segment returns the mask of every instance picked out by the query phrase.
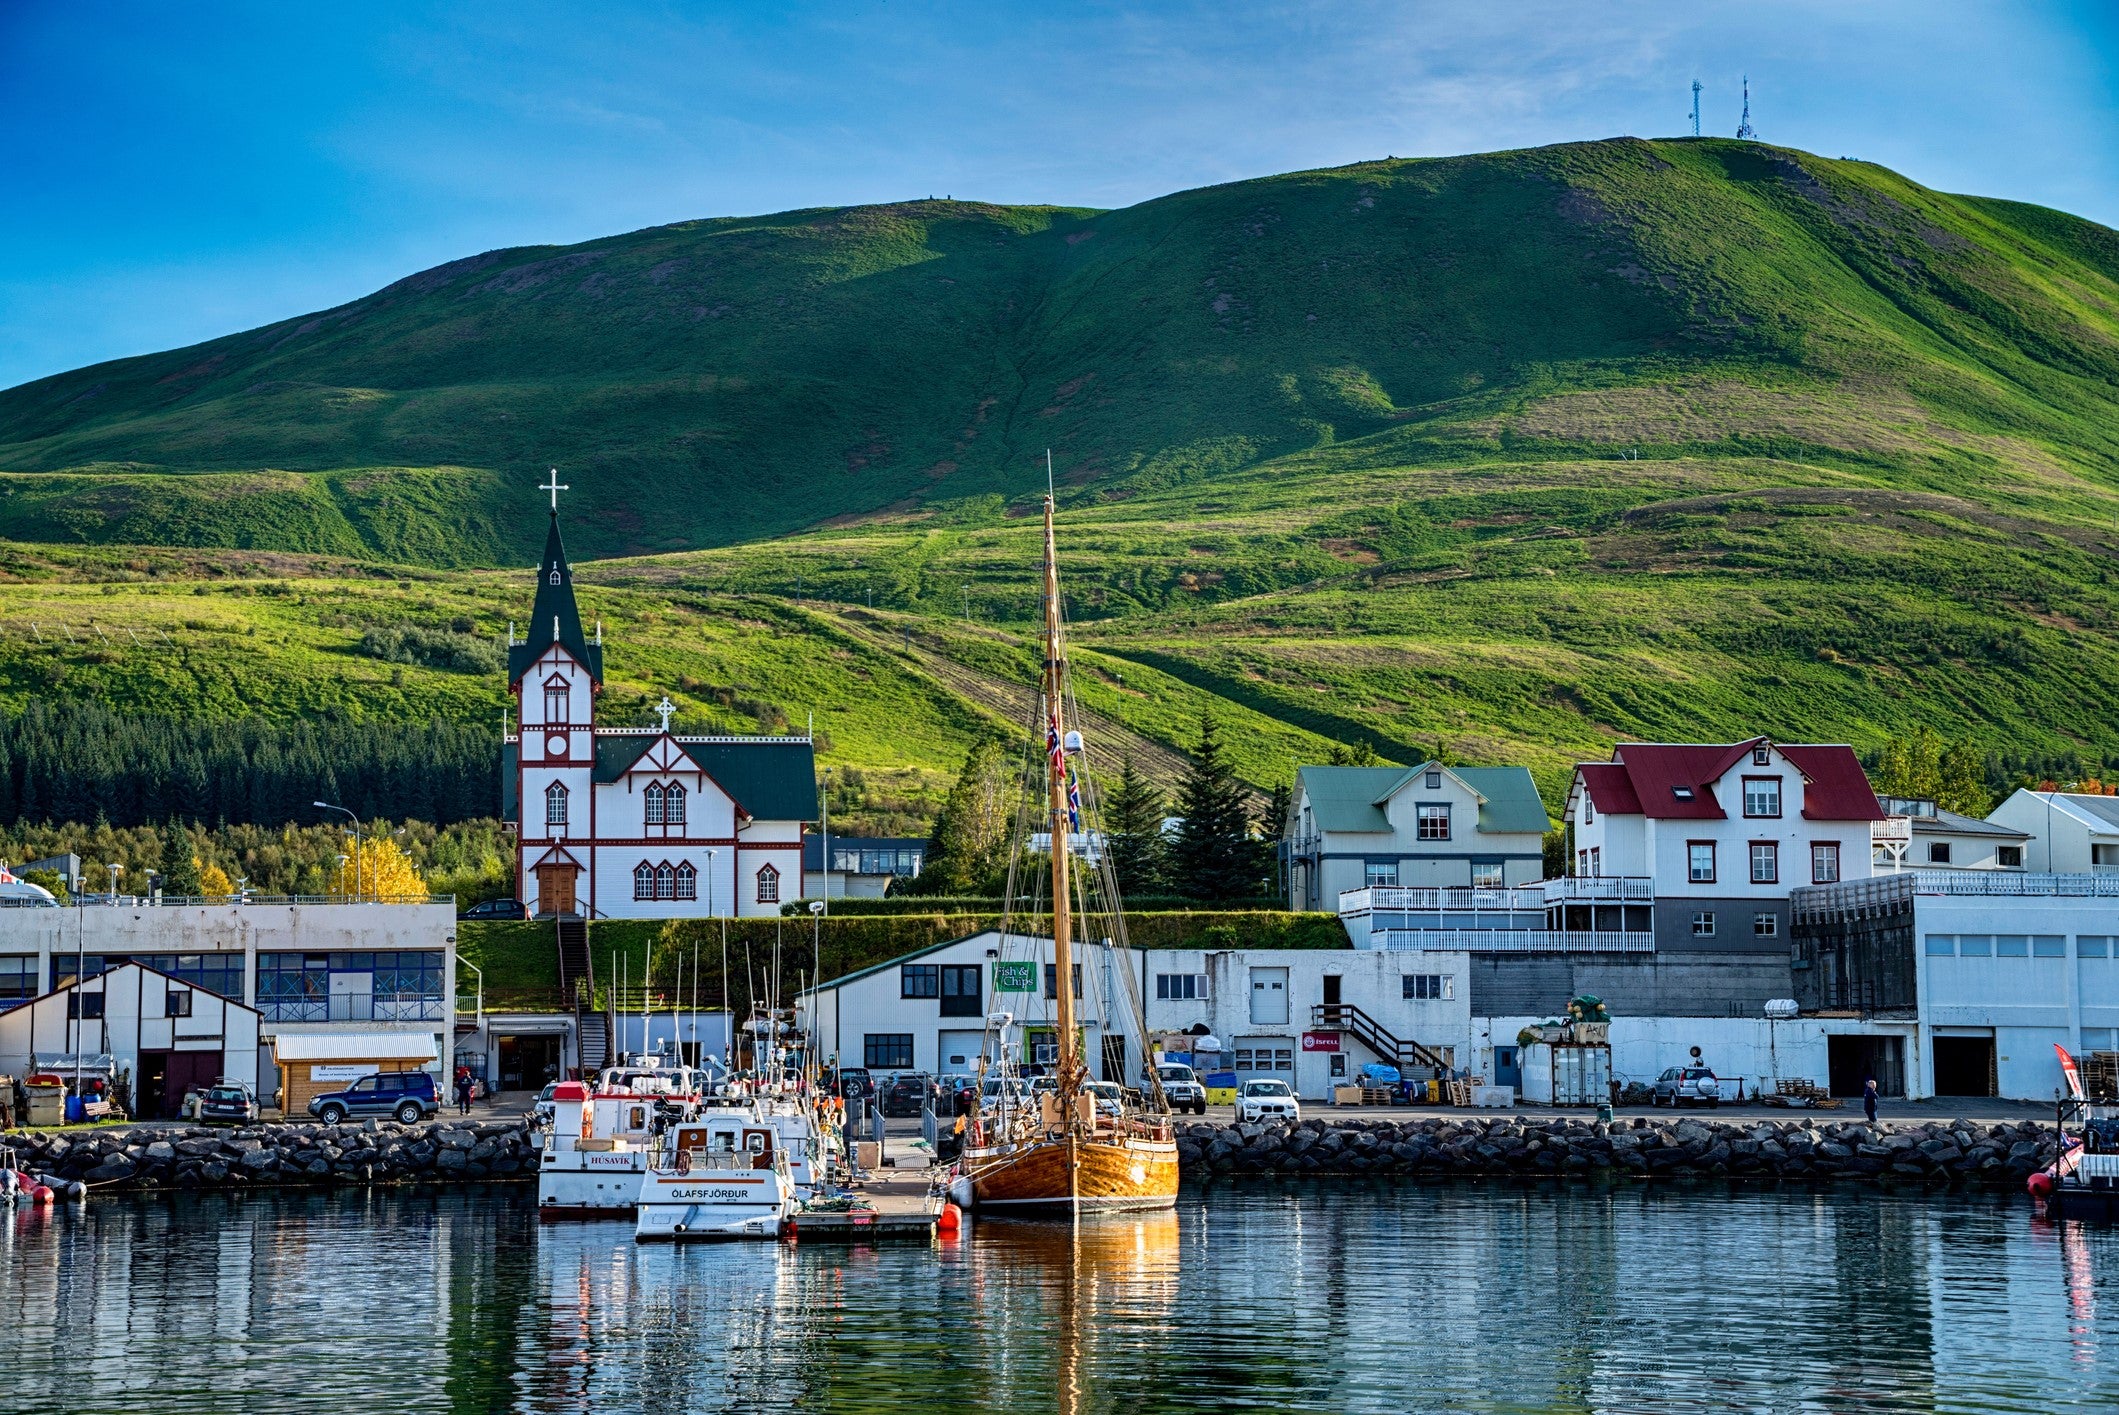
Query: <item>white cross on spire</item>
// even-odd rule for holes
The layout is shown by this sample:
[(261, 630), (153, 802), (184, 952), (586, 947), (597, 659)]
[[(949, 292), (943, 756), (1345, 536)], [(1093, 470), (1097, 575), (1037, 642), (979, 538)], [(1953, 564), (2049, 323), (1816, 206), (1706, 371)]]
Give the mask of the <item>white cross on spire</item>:
[(569, 485), (557, 483), (556, 467), (549, 470), (549, 482), (545, 484), (540, 484), (538, 489), (545, 490), (551, 493), (551, 509), (556, 514), (558, 492), (571, 489)]
[(665, 694), (654, 710), (661, 716), (661, 730), (666, 734), (669, 729), (669, 722), (671, 717), (677, 709)]

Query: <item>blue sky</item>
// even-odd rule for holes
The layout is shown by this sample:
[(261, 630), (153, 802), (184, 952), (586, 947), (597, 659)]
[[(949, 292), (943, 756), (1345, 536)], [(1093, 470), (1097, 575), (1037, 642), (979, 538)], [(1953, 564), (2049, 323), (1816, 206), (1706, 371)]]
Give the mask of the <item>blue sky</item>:
[(1734, 132), (1742, 73), (1752, 76), (1754, 125), (1767, 141), (1881, 162), (1933, 187), (2042, 202), (2119, 226), (2118, 5), (1789, 0), (1745, 4), (1451, 3), (1010, 3), (664, 4), (416, 3), (341, 5), (0, 0), (0, 387), (108, 358), (167, 348), (348, 300), (423, 267), (491, 247), (571, 241), (683, 218), (941, 195), (1112, 207), (1201, 184), (1382, 156), (1441, 155), (1608, 136), (1686, 132), (1690, 81), (1703, 80), (1706, 130)]

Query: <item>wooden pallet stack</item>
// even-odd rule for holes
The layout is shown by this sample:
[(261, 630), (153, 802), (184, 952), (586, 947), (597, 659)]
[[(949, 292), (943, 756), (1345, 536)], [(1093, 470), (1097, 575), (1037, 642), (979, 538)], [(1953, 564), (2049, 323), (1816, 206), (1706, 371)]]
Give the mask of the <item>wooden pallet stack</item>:
[(2119, 1051), (2092, 1051), (2084, 1057), (2081, 1069), (2086, 1095), (2093, 1099), (2108, 1100), (2119, 1099)]

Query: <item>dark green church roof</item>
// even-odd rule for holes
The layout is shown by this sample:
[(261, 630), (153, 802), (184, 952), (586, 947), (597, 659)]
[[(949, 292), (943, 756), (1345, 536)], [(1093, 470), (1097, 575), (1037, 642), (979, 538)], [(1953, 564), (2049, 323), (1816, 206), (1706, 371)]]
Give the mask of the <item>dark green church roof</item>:
[(555, 510), (538, 574), (538, 584), (526, 640), (509, 648), (509, 681), (512, 686), (555, 643), (584, 666), (598, 685), (603, 681), (602, 649), (586, 641), (573, 589), (571, 568), (566, 558)]

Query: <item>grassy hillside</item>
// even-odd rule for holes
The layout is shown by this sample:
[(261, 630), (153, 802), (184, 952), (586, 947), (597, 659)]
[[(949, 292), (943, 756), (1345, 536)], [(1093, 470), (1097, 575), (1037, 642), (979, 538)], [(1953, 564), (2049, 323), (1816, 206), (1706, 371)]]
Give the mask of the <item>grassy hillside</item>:
[(1374, 163), (1187, 192), (1113, 213), (939, 202), (691, 223), (566, 248), (491, 253), (416, 276), (336, 311), (0, 392), (0, 651), (0, 704), (75, 694), (167, 714), (500, 717), (501, 682), (479, 657), (530, 598), (526, 564), (542, 523), (528, 486), (552, 463), (575, 485), (567, 517), (585, 605), (610, 631), (608, 715), (638, 720), (667, 691), (690, 721), (738, 731), (817, 719), (826, 762), (858, 771), (833, 811), (882, 829), (916, 819), (976, 734), (1005, 719), (1027, 678), (1041, 449), (1052, 446), (1061, 484), (1064, 572), (1094, 739), (1136, 752), (1167, 777), (1203, 706), (1219, 712), (1245, 775), (1267, 785), (1336, 742), (1366, 741), (1387, 756), (1527, 760), (1548, 790), (1618, 736), (1781, 735), (1875, 742), (1923, 723), (2015, 752), (2118, 758), (2119, 235), (2055, 212), (1930, 192), (1879, 168), (1731, 141), (1625, 141), (1459, 159)]

